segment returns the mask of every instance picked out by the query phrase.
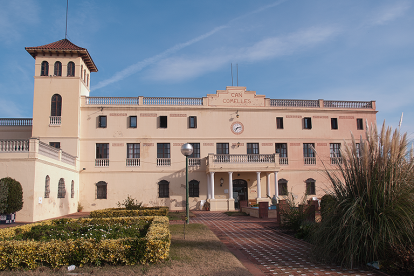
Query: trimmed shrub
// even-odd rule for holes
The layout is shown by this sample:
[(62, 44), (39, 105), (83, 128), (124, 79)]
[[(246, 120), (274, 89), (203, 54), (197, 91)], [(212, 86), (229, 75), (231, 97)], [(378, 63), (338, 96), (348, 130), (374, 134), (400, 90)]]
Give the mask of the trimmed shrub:
[(17, 180), (7, 177), (0, 180), (0, 191), (6, 193), (6, 199), (4, 195), (0, 197), (0, 213), (5, 214), (10, 214), (19, 211), (23, 208), (23, 193), (21, 184)]
[[(165, 259), (169, 256), (169, 252), (171, 240), (169, 229), (169, 222), (167, 217), (141, 217), (137, 218), (128, 217), (122, 218), (69, 219), (50, 220), (39, 223), (30, 224), (19, 227), (0, 229), (0, 270), (11, 269), (34, 269), (41, 265), (47, 265), (54, 268), (74, 264), (81, 267), (86, 264), (96, 265), (111, 264), (118, 264), (133, 265), (139, 263), (154, 263)], [(150, 224), (146, 236), (143, 238), (132, 237), (116, 239), (100, 239), (85, 238), (62, 240), (53, 240), (46, 242), (29, 240), (23, 241), (12, 240), (15, 235), (31, 231), (31, 227), (42, 225), (52, 225), (57, 223), (100, 224), (106, 225), (119, 224), (124, 224), (129, 225), (140, 221), (144, 221)]]
[(128, 210), (124, 208), (112, 208), (97, 210), (90, 212), (90, 217), (93, 218), (98, 218), (121, 217), (125, 217), (148, 216), (167, 216), (169, 211), (169, 207), (145, 207), (137, 210)]

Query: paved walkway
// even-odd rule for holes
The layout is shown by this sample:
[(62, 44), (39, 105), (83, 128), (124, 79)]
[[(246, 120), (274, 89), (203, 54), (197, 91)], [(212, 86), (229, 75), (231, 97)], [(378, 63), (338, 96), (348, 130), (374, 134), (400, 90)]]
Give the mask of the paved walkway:
[(208, 226), (216, 235), (245, 266), (253, 275), (362, 275), (384, 275), (384, 274), (371, 271), (342, 269), (342, 267), (319, 264), (311, 261), (309, 256), (310, 250), (310, 245), (283, 233), (275, 227), (276, 223), (274, 219), (260, 219), (248, 216), (228, 216), (220, 212), (197, 212), (191, 211), (197, 215), (190, 221), (193, 223), (202, 223)]

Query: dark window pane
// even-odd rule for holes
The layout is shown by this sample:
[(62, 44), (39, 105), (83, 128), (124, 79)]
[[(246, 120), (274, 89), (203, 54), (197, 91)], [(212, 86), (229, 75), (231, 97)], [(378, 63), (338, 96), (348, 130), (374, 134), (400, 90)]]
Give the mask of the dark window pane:
[(107, 116), (99, 116), (99, 127), (102, 128), (106, 128), (107, 126)]
[(43, 61), (41, 65), (41, 76), (48, 76), (49, 65), (47, 61)]
[(67, 75), (68, 77), (72, 77), (75, 76), (75, 66), (74, 62), (69, 62), (67, 66)]
[(129, 127), (132, 128), (136, 128), (137, 126), (137, 116), (130, 116), (129, 119)]
[(62, 177), (59, 181), (58, 186), (58, 196), (56, 197), (61, 198), (65, 198), (66, 195), (65, 182), (63, 178)]
[(331, 129), (338, 129), (338, 123), (337, 118), (331, 118)]
[(138, 143), (128, 143), (127, 146), (127, 158), (140, 158), (140, 144)]
[(51, 104), (51, 116), (61, 116), (62, 101), (62, 97), (58, 94), (54, 94), (52, 97)]
[(360, 118), (358, 118), (357, 121), (357, 129), (359, 130), (363, 130), (363, 120)]
[(163, 128), (167, 128), (167, 116), (160, 116), (159, 118), (160, 122), (160, 126), (158, 127)]
[(96, 158), (99, 159), (108, 159), (109, 157), (109, 144), (107, 143), (97, 143), (96, 146)]
[(164, 180), (163, 180), (158, 183), (159, 187), (159, 197), (162, 198), (168, 198), (169, 196), (169, 182)]
[(170, 144), (168, 143), (158, 143), (157, 146), (157, 158), (170, 158)]
[(199, 181), (193, 180), (189, 182), (189, 197), (199, 197)]
[(97, 191), (97, 195), (96, 198), (99, 199), (107, 199), (107, 183), (103, 181), (101, 181), (96, 184)]
[(247, 143), (247, 154), (259, 154), (259, 144), (257, 143)]
[(49, 142), (49, 145), (58, 149), (60, 149), (60, 142)]
[(57, 76), (61, 76), (62, 74), (62, 63), (58, 61), (56, 61), (54, 67), (54, 75)]
[(193, 153), (188, 157), (191, 158), (200, 158), (200, 143), (190, 143), (193, 147)]
[(197, 117), (195, 116), (190, 116), (189, 119), (189, 127), (192, 128), (197, 128)]
[(305, 117), (303, 121), (304, 123), (304, 129), (311, 129), (312, 127), (311, 118), (309, 117)]
[(288, 157), (287, 152), (287, 143), (276, 143), (275, 146), (275, 152), (279, 154), (279, 157)]
[(283, 117), (277, 117), (276, 119), (277, 125), (277, 129), (283, 129)]
[(313, 152), (314, 144), (312, 143), (304, 143), (303, 145), (303, 149), (304, 157), (315, 157), (314, 150)]
[(229, 144), (227, 143), (218, 143), (216, 144), (217, 154), (229, 154)]
[(278, 191), (279, 195), (288, 195), (287, 180), (284, 179), (280, 179), (278, 182)]

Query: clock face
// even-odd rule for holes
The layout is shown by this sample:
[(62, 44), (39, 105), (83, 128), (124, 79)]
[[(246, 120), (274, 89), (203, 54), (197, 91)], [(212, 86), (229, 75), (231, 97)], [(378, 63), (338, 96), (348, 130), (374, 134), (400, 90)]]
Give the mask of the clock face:
[(240, 134), (244, 131), (244, 127), (242, 123), (240, 122), (234, 122), (231, 126), (231, 131), (235, 134)]

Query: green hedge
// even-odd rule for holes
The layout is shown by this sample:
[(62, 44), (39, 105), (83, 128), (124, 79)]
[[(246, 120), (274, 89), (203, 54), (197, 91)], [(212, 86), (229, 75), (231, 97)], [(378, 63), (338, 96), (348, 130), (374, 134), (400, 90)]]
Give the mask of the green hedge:
[(4, 240), (14, 236), (18, 232), (28, 232), (33, 226), (44, 224), (50, 225), (53, 224), (53, 219), (39, 223), (30, 224), (19, 227), (0, 229), (0, 270), (11, 269), (34, 269), (39, 266), (46, 265), (55, 268), (60, 266), (73, 265), (82, 266), (85, 264), (100, 265), (105, 263), (112, 264), (118, 264), (133, 265), (139, 263), (154, 263), (166, 259), (169, 254), (171, 239), (169, 229), (169, 221), (167, 217), (149, 216), (145, 217), (102, 218), (82, 219), (68, 219), (68, 222), (95, 224), (133, 223), (135, 221), (144, 220), (151, 224), (145, 238), (139, 238), (107, 239), (99, 241), (92, 239), (79, 239), (62, 241), (60, 240), (53, 240), (49, 242), (25, 241), (16, 241)]
[(91, 212), (90, 215), (91, 218), (98, 218), (121, 217), (127, 217), (150, 216), (167, 216), (169, 211), (169, 207), (146, 207), (136, 210), (128, 210), (124, 208), (112, 208), (97, 210)]

